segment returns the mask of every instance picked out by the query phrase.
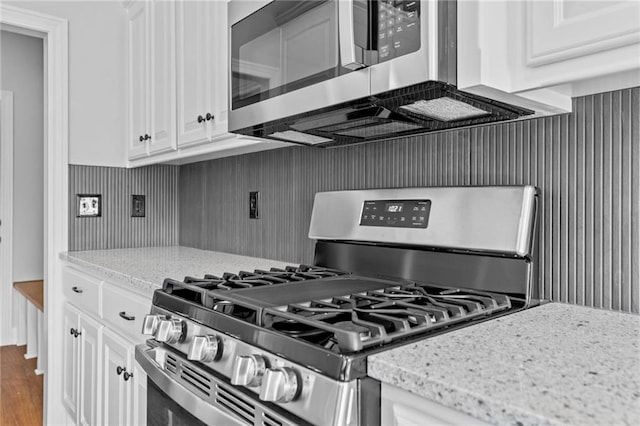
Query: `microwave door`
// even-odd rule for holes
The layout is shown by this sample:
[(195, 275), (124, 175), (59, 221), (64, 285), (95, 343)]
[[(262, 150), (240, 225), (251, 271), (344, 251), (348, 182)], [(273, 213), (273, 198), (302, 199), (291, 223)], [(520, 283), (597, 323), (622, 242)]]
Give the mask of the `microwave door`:
[[(232, 0), (229, 4), (230, 34), (229, 52), (230, 56), (230, 104), (229, 125), (231, 131), (237, 131), (263, 123), (349, 101), (369, 96), (370, 90), (370, 73), (368, 68), (359, 68), (351, 62), (344, 64), (341, 55), (345, 48), (341, 40), (345, 35), (345, 23), (340, 21), (341, 0), (318, 1), (300, 0), (281, 0), (257, 3)], [(368, 31), (368, 18), (363, 21), (358, 10), (353, 17), (347, 38), (358, 39), (360, 33)], [(253, 6), (253, 12), (249, 11), (247, 3)]]
[(373, 95), (428, 81), (439, 81), (456, 85), (456, 12), (456, 1), (405, 1), (388, 3), (378, 2), (377, 39), (378, 63), (371, 66), (371, 94)]

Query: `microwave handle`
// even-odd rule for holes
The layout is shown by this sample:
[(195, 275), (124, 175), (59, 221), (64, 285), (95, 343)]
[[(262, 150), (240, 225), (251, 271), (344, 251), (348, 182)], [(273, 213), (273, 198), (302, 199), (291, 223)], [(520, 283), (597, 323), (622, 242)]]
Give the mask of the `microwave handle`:
[(356, 54), (356, 48), (354, 30), (354, 0), (335, 0), (338, 4), (338, 34), (341, 62), (341, 66), (351, 70), (355, 70), (366, 66), (363, 63), (358, 61)]

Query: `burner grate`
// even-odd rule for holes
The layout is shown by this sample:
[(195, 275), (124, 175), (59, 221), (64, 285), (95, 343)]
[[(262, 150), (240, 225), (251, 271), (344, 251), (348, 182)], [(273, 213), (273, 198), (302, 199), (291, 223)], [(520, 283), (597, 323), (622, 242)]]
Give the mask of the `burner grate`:
[[(415, 284), (404, 285), (322, 300), (316, 300), (263, 310), (263, 323), (266, 327), (291, 336), (321, 345), (335, 352), (348, 353), (360, 351), (366, 348), (386, 343), (429, 330), (441, 328), (511, 308), (511, 300), (505, 295), (467, 290), (445, 290), (431, 289)], [(289, 331), (293, 323), (299, 323), (295, 333)]]

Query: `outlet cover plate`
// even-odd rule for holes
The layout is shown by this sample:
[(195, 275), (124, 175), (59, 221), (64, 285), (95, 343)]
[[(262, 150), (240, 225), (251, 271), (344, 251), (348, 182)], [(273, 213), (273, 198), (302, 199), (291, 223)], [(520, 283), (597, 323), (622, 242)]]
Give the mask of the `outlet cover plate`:
[(260, 218), (259, 211), (259, 192), (257, 191), (252, 191), (250, 192), (249, 193), (249, 218), (252, 219), (258, 219)]
[(131, 217), (145, 217), (146, 212), (145, 205), (145, 195), (132, 195), (132, 204)]
[(76, 206), (76, 217), (100, 217), (102, 209), (101, 208), (101, 194), (76, 194), (77, 199)]

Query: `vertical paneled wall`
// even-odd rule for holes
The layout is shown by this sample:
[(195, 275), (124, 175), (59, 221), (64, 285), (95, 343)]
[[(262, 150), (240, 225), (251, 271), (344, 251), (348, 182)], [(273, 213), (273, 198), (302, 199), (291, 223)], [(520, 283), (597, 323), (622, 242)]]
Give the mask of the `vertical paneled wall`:
[[(69, 165), (69, 250), (74, 251), (151, 246), (174, 245), (178, 243), (178, 211), (177, 190), (179, 167), (175, 166), (157, 165), (132, 169)], [(76, 194), (102, 194), (102, 217), (77, 217), (77, 201)], [(131, 217), (131, 194), (146, 196), (146, 217)]]
[[(639, 312), (640, 206), (640, 87), (574, 99), (574, 113), (563, 115), (327, 150), (297, 147), (221, 159), (181, 166), (179, 182), (180, 217), (179, 224), (181, 245), (295, 262), (312, 262), (314, 243), (306, 238), (314, 194), (318, 191), (406, 186), (503, 185), (533, 184), (541, 189), (540, 229), (541, 259), (540, 263), (541, 295), (551, 300), (632, 312)], [(260, 190), (261, 220), (248, 219), (248, 191)]]

